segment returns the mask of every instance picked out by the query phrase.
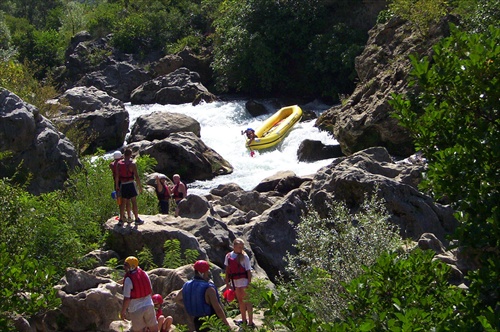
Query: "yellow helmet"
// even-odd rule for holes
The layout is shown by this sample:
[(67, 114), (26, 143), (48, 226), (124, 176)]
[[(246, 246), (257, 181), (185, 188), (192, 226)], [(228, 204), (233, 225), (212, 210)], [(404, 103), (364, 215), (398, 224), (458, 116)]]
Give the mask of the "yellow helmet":
[(125, 263), (127, 263), (130, 267), (132, 270), (138, 267), (139, 262), (137, 258), (133, 256), (130, 256), (125, 259)]

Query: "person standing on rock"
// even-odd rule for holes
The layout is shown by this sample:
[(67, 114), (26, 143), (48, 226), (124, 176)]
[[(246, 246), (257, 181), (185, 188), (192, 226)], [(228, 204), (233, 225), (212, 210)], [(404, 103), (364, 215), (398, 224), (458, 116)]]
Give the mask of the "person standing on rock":
[(172, 190), (172, 197), (174, 198), (176, 205), (175, 213), (175, 217), (178, 217), (179, 213), (179, 209), (178, 206), (181, 200), (187, 196), (187, 188), (185, 184), (181, 181), (180, 176), (179, 174), (174, 174), (172, 178), (174, 185), (171, 190)]
[(125, 274), (123, 281), (123, 301), (121, 313), (121, 320), (129, 319), (132, 323), (131, 331), (143, 331), (146, 327), (150, 331), (158, 331), (158, 324), (156, 318), (156, 314), (152, 298), (152, 288), (150, 279), (147, 273), (138, 266), (139, 263), (137, 258), (133, 256), (129, 256), (125, 260), (124, 266)]
[[(225, 274), (226, 289), (231, 287), (235, 292), (238, 302), (241, 315), (241, 320), (235, 322), (235, 324), (239, 326), (243, 324), (248, 325), (250, 327), (255, 327), (253, 320), (253, 307), (246, 297), (246, 289), (250, 283), (252, 278), (251, 267), (249, 256), (244, 251), (244, 241), (240, 238), (236, 238), (233, 242), (233, 251), (232, 251), (226, 255), (224, 263), (226, 267)], [(247, 312), (248, 314), (248, 322), (247, 319)]]
[(186, 282), (180, 290), (169, 295), (178, 303), (183, 303), (188, 314), (194, 317), (195, 331), (207, 331), (207, 329), (202, 329), (203, 320), (200, 318), (208, 317), (216, 314), (222, 321), (225, 325), (229, 326), (225, 313), (221, 304), (218, 291), (216, 287), (210, 280), (210, 267), (208, 262), (204, 260), (199, 260), (194, 263), (195, 274), (193, 279)]
[(119, 224), (123, 224), (125, 207), (129, 201), (132, 203), (132, 210), (135, 217), (135, 222), (137, 225), (145, 223), (139, 218), (138, 211), (137, 202), (136, 198), (138, 194), (137, 187), (139, 188), (139, 192), (142, 192), (142, 188), (136, 164), (132, 159), (132, 149), (126, 149), (124, 153), (124, 159), (118, 162), (115, 180), (116, 191), (119, 191), (122, 198), (122, 203), (120, 206), (120, 217)]
[[(110, 170), (111, 168), (113, 179), (113, 185), (115, 182), (115, 180), (117, 172), (117, 166), (119, 161), (123, 159), (123, 154), (119, 151), (115, 151), (113, 154), (113, 160), (109, 165)], [(130, 202), (125, 206), (126, 212), (127, 210), (128, 219), (130, 220), (132, 219), (131, 215), (131, 211)], [(118, 202), (118, 206), (122, 205), (121, 204), (121, 196), (118, 196), (117, 200)]]
[(166, 182), (167, 178), (165, 175), (161, 175), (156, 177), (156, 194), (159, 201), (159, 213), (162, 214), (168, 214), (169, 212), (169, 201), (172, 194), (171, 193), (170, 189), (167, 185)]

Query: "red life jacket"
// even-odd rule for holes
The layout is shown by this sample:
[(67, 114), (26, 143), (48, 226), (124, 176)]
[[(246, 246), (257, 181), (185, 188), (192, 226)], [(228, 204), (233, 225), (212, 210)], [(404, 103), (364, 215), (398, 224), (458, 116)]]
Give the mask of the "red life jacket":
[(176, 199), (181, 198), (185, 198), (185, 196), (180, 197), (179, 192), (179, 186), (181, 183), (184, 184), (184, 185), (186, 189), (186, 197), (187, 195), (187, 187), (184, 183), (180, 181), (179, 183), (175, 184), (173, 189), (172, 190), (173, 198)]
[(236, 257), (235, 259), (231, 258), (231, 254), (229, 252), (227, 255), (228, 260), (229, 274), (229, 278), (232, 279), (237, 279), (248, 278), (248, 275), (246, 270), (245, 269), (239, 262)]
[(111, 162), (109, 166), (112, 171), (113, 179), (114, 181), (117, 171), (117, 165), (119, 161), (120, 160), (115, 160)]
[(119, 176), (119, 181), (122, 182), (129, 182), (133, 180), (134, 180), (134, 174), (129, 168), (132, 162), (129, 160), (120, 160), (118, 163), (117, 167)]
[(136, 269), (130, 272), (126, 273), (124, 278), (124, 282), (127, 277), (131, 279), (133, 287), (131, 291), (130, 298), (133, 299), (141, 298), (151, 294), (152, 292), (151, 284), (149, 278), (146, 273), (138, 267)]
[(169, 191), (170, 193), (170, 191), (167, 185), (163, 185), (163, 190), (160, 194), (157, 189), (156, 192), (157, 196), (160, 201), (165, 201), (169, 199), (170, 199)]

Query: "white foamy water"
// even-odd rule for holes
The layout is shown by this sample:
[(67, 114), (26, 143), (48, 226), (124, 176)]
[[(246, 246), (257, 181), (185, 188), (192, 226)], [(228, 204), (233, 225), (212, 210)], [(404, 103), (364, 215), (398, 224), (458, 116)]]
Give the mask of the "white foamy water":
[[(333, 159), (323, 160), (311, 163), (297, 162), (297, 151), (300, 144), (304, 139), (316, 140), (328, 145), (337, 144), (336, 140), (325, 132), (321, 132), (313, 126), (315, 121), (301, 122), (295, 125), (290, 133), (281, 143), (271, 150), (257, 151), (253, 159), (245, 147), (245, 136), (241, 135), (241, 131), (247, 127), (256, 128), (275, 111), (268, 108), (270, 114), (253, 118), (245, 109), (245, 101), (231, 101), (229, 102), (216, 102), (194, 106), (190, 104), (174, 105), (126, 105), (130, 120), (130, 129), (139, 116), (158, 111), (181, 113), (196, 119), (201, 124), (201, 138), (205, 144), (217, 152), (233, 166), (234, 170), (232, 174), (219, 176), (211, 180), (194, 182), (189, 184), (189, 193), (201, 195), (205, 194), (218, 185), (233, 182), (246, 190), (254, 188), (261, 180), (278, 172), (290, 170), (294, 172), (299, 176), (313, 174), (320, 168), (331, 163)], [(326, 109), (327, 105), (317, 104), (309, 104), (307, 108), (315, 111), (318, 115)], [(170, 178), (173, 174), (167, 174)]]

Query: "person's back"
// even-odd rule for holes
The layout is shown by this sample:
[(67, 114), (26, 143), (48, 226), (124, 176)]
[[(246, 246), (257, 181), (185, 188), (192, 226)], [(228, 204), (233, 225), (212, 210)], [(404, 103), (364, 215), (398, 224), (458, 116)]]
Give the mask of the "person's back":
[(202, 317), (209, 316), (215, 313), (214, 309), (206, 302), (205, 297), (206, 290), (210, 287), (215, 287), (214, 284), (207, 281), (200, 277), (195, 276), (194, 279), (188, 281), (184, 284), (183, 289), (183, 302), (187, 312), (194, 317)]

